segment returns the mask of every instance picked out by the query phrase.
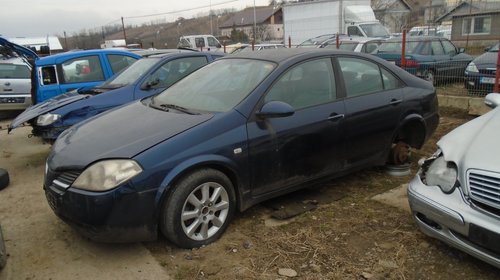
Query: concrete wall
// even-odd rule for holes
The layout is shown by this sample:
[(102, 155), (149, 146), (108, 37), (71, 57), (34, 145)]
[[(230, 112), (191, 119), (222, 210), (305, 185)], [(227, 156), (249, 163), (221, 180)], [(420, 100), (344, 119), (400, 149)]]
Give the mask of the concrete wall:
[(464, 97), (458, 96), (438, 95), (439, 107), (450, 107), (458, 109), (466, 110), (470, 115), (481, 115), (491, 110), (491, 109), (484, 104), (484, 97)]

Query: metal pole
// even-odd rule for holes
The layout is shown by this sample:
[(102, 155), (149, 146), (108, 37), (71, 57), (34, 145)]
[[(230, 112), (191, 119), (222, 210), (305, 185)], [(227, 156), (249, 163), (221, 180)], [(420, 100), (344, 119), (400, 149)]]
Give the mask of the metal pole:
[(254, 1), (253, 13), (254, 21), (253, 33), (254, 40), (253, 40), (255, 43), (256, 35), (256, 11), (255, 0)]
[(123, 34), (125, 41), (125, 43), (127, 39), (126, 34), (124, 22), (124, 18), (122, 16), (121, 18), (122, 24)]
[(405, 69), (406, 63), (405, 52), (406, 52), (405, 48), (406, 50), (406, 29), (403, 29), (402, 46), (401, 64), (401, 68)]
[(212, 15), (211, 4), (211, 0), (210, 1), (209, 15), (210, 21), (210, 34), (213, 35), (213, 31), (212, 20)]
[[(496, 69), (495, 81), (494, 92), (499, 93), (500, 93), (499, 90), (500, 72), (500, 52), (498, 52), (497, 62)], [(500, 40), (499, 41), (500, 43)]]

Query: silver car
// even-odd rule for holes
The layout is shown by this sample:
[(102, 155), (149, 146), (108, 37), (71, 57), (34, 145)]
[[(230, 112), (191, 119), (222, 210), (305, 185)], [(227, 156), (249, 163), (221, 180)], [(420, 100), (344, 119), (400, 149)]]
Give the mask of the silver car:
[(16, 57), (4, 59), (0, 54), (0, 111), (9, 110), (23, 110), (31, 105), (31, 67), (21, 58)]
[[(408, 198), (413, 215), (421, 231), (430, 236), (441, 240), (475, 257), (500, 268), (500, 149), (499, 141), (500, 131), (500, 109), (497, 108), (457, 128), (442, 138), (438, 143), (438, 149), (436, 153), (422, 163), (421, 168), (410, 184), (408, 190)], [(485, 103), (490, 107), (494, 108), (500, 105), (500, 94), (493, 93), (486, 96)]]

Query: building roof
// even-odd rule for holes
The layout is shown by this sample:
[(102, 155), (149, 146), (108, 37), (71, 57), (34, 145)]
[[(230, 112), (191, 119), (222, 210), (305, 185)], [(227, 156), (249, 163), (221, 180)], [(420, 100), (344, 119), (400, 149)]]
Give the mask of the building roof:
[(35, 47), (37, 51), (40, 51), (40, 47), (43, 46), (49, 46), (51, 51), (52, 50), (63, 50), (63, 48), (57, 36), (47, 36), (45, 37), (21, 37), (9, 38), (8, 40), (17, 44), (20, 45), (28, 47)]
[[(239, 26), (254, 25), (254, 7), (248, 7), (241, 11), (236, 13), (229, 19), (219, 26), (222, 28), (226, 28), (234, 26)], [(270, 6), (260, 6), (255, 8), (256, 25), (265, 22), (269, 18), (275, 13), (279, 11), (282, 8)]]
[(440, 22), (450, 20), (455, 16), (475, 15), (487, 13), (491, 13), (500, 10), (500, 2), (488, 2), (472, 3), (472, 5), (467, 2), (461, 2), (452, 8), (444, 14), (435, 20), (435, 22)]

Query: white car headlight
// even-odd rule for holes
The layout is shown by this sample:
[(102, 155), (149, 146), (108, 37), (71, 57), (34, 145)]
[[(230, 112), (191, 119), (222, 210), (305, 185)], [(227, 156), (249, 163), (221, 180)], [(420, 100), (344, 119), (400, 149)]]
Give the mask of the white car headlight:
[(51, 124), (57, 121), (60, 117), (60, 115), (56, 114), (47, 113), (47, 114), (40, 115), (37, 119), (36, 124), (40, 126), (46, 126)]
[(439, 156), (430, 162), (426, 171), (424, 172), (425, 176), (425, 181), (426, 185), (431, 186), (439, 186), (444, 193), (451, 193), (457, 185), (457, 169), (454, 163), (445, 161), (444, 156)]
[(466, 68), (465, 71), (468, 72), (473, 72), (478, 73), (479, 71), (477, 67), (474, 62), (470, 62)]
[(73, 183), (71, 187), (92, 191), (106, 191), (114, 188), (141, 173), (142, 169), (136, 161), (125, 159), (119, 159), (115, 160), (107, 160), (98, 162), (92, 165), (83, 171)]

